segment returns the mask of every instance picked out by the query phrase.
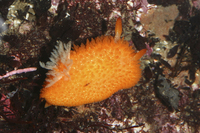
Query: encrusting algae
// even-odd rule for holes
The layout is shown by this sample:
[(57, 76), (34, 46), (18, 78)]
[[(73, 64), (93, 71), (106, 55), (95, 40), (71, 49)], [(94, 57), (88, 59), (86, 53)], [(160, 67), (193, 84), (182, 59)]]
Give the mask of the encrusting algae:
[(71, 44), (70, 42), (66, 45), (61, 42), (56, 47), (52, 53), (50, 60), (46, 65), (40, 62), (40, 65), (44, 68), (49, 69), (44, 87), (41, 91), (40, 97), (45, 99), (48, 104), (60, 106), (76, 106), (96, 102), (101, 101), (109, 97), (116, 92), (121, 89), (125, 89), (129, 88), (133, 86), (138, 82), (141, 77), (140, 61), (139, 60), (147, 51), (144, 49), (137, 53), (130, 47), (128, 42), (120, 38), (122, 31), (122, 25), (121, 18), (118, 18), (116, 23), (115, 32), (115, 37), (111, 36), (101, 36), (91, 40), (90, 43), (87, 39), (87, 43), (80, 46), (73, 45), (74, 50), (71, 50)]

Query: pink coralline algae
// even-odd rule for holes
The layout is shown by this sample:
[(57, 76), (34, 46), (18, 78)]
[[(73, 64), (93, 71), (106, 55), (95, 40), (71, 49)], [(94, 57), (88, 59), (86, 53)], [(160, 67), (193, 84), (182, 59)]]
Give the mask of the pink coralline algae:
[(14, 70), (5, 74), (6, 75), (0, 76), (0, 79), (4, 78), (17, 74), (25, 73), (35, 71), (38, 69), (35, 67), (29, 67), (31, 68), (27, 68)]

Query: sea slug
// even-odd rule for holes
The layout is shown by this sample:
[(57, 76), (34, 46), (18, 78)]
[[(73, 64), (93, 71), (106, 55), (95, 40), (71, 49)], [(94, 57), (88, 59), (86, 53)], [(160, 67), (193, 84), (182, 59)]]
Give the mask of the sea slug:
[(49, 61), (45, 64), (40, 62), (41, 67), (48, 69), (47, 78), (44, 85), (43, 89), (41, 91), (40, 97), (45, 99), (48, 104), (60, 106), (76, 106), (96, 102), (101, 101), (109, 97), (116, 92), (121, 89), (126, 89), (131, 87), (135, 85), (140, 80), (141, 76), (140, 62), (139, 60), (146, 52), (145, 48), (137, 53), (129, 45), (129, 43), (122, 38), (120, 38), (122, 31), (122, 23), (121, 18), (118, 18), (116, 23), (115, 32), (115, 37), (111, 36), (101, 36), (91, 40), (92, 41), (87, 41), (87, 43), (80, 46), (73, 45), (73, 50), (71, 50), (71, 45), (70, 41), (67, 45), (60, 42), (53, 51)]

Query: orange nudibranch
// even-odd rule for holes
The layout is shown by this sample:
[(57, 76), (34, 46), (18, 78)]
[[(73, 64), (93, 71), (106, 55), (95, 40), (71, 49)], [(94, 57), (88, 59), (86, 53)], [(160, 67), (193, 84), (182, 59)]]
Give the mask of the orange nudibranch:
[(45, 64), (40, 62), (41, 67), (49, 69), (45, 83), (43, 88), (41, 91), (40, 97), (45, 99), (48, 104), (60, 106), (76, 106), (96, 102), (101, 101), (109, 97), (113, 94), (119, 90), (129, 88), (137, 84), (141, 77), (140, 61), (139, 60), (146, 52), (146, 50), (142, 50), (137, 53), (130, 47), (128, 42), (120, 38), (122, 31), (122, 22), (120, 17), (116, 23), (115, 33), (115, 37), (111, 36), (101, 36), (91, 40), (92, 41), (87, 41), (87, 43), (80, 46), (73, 45), (74, 49), (75, 50), (71, 50), (71, 45), (70, 41), (67, 45), (60, 42), (53, 51), (49, 61)]

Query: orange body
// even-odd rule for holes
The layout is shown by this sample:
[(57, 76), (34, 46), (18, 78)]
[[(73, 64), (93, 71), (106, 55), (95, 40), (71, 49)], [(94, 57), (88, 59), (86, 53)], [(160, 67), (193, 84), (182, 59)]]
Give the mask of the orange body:
[[(66, 79), (63, 77), (50, 87), (45, 87), (42, 89), (40, 97), (45, 98), (48, 103), (53, 105), (64, 106), (74, 106), (101, 101), (109, 97), (114, 93), (121, 89), (126, 89), (131, 87), (135, 85), (139, 80), (141, 76), (140, 62), (139, 60), (146, 51), (147, 50), (143, 50), (137, 53), (130, 47), (128, 42), (120, 38), (115, 41), (114, 37), (110, 36), (102, 36), (95, 39), (94, 38), (91, 42), (87, 41), (86, 45), (74, 46), (74, 51), (70, 51), (70, 59), (74, 60), (69, 70), (70, 79)], [(60, 70), (65, 69), (65, 65), (58, 61), (58, 65)], [(51, 79), (51, 76), (46, 77)], [(48, 84), (48, 82), (45, 83)]]

